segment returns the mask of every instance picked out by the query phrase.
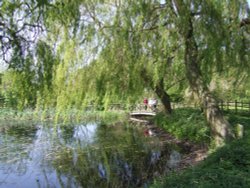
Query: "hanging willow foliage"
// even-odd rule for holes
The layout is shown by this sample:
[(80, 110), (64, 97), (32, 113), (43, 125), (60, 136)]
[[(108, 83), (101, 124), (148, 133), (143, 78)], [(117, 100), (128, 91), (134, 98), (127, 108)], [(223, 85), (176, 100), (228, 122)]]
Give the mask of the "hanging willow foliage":
[[(37, 101), (38, 106), (54, 106), (60, 111), (71, 107), (82, 108), (90, 104), (106, 106), (110, 103), (117, 102), (133, 103), (140, 100), (145, 95), (149, 97), (154, 94), (157, 86), (162, 82), (164, 90), (170, 94), (181, 96), (184, 90), (189, 86), (185, 78), (186, 72), (184, 63), (185, 59), (185, 39), (180, 30), (187, 26), (188, 16), (187, 12), (191, 12), (191, 19), (194, 30), (194, 37), (197, 44), (199, 65), (205, 85), (210, 83), (217, 74), (220, 78), (237, 77), (235, 84), (239, 79), (243, 84), (240, 72), (247, 71), (249, 67), (249, 26), (240, 27), (241, 19), (249, 16), (246, 7), (246, 1), (197, 1), (189, 0), (182, 3), (186, 10), (179, 15), (177, 8), (178, 0), (174, 1), (141, 0), (137, 1), (79, 0), (72, 1), (66, 0), (40, 2), (41, 16), (44, 20), (44, 25), (48, 30), (44, 41), (39, 41), (36, 48), (36, 56), (32, 61), (30, 71), (35, 75), (30, 84), (36, 89), (33, 101)], [(16, 55), (12, 65), (17, 69), (24, 66)]]

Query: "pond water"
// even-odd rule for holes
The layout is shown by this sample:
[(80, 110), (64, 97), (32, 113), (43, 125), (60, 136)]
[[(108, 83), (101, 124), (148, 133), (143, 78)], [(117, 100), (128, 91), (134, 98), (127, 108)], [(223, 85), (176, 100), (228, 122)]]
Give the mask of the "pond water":
[(146, 187), (154, 177), (167, 172), (175, 167), (180, 159), (180, 155), (178, 147), (163, 143), (157, 136), (149, 137), (143, 134), (143, 128), (127, 124), (122, 124), (110, 126), (98, 123), (92, 122), (78, 124), (62, 125), (27, 123), (14, 123), (2, 122), (0, 126), (0, 187), (8, 188), (13, 187), (17, 188), (52, 187)]

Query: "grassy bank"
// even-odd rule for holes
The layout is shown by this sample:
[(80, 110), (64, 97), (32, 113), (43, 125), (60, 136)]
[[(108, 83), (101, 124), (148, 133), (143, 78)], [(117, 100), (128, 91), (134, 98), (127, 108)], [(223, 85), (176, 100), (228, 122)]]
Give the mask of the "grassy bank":
[(127, 117), (125, 112), (115, 111), (88, 111), (73, 109), (67, 109), (62, 112), (59, 112), (54, 109), (41, 110), (27, 109), (20, 111), (13, 109), (4, 108), (0, 109), (0, 121), (33, 121), (37, 122), (46, 121), (52, 121), (56, 123), (62, 122), (65, 123), (73, 122), (90, 121), (102, 121), (102, 120), (108, 123), (110, 122), (110, 123), (118, 121), (123, 121), (128, 118)]
[(208, 144), (210, 140), (210, 132), (206, 122), (202, 113), (200, 110), (198, 110), (190, 108), (186, 108), (184, 109), (176, 109), (171, 116), (166, 116), (162, 114), (158, 114), (154, 119), (155, 124), (162, 128), (173, 135), (177, 138), (183, 140), (189, 140), (196, 143), (201, 143)]
[[(244, 126), (244, 138), (235, 140), (234, 141), (215, 151), (211, 154), (201, 163), (198, 166), (192, 167), (180, 172), (174, 172), (166, 177), (161, 178), (155, 181), (151, 187), (155, 188), (166, 187), (178, 187), (182, 188), (189, 187), (223, 187), (227, 188), (246, 187), (250, 187), (250, 116), (245, 114), (240, 114), (236, 115), (231, 113), (225, 114), (232, 125), (236, 125), (238, 122)], [(162, 123), (162, 126), (170, 126), (169, 130), (176, 134), (177, 136), (182, 137), (186, 137), (192, 138), (193, 136), (180, 130), (185, 130), (184, 126), (185, 127), (191, 126), (189, 120), (185, 123), (180, 116), (176, 123), (180, 122), (178, 131), (171, 128), (172, 118), (165, 120), (167, 124)], [(197, 128), (193, 129), (199, 134), (199, 130), (195, 130), (200, 126), (194, 125)], [(177, 118), (180, 111), (173, 115)], [(203, 132), (199, 138), (204, 137)], [(184, 112), (183, 118), (187, 116)], [(196, 121), (200, 122), (199, 117)], [(197, 112), (191, 112), (190, 115)], [(191, 116), (195, 117), (196, 115)]]

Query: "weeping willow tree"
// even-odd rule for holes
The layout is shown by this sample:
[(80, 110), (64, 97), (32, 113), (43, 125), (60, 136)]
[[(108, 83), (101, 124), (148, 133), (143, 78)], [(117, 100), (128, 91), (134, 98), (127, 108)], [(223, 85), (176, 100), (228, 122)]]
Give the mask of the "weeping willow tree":
[(187, 2), (190, 4), (177, 0), (173, 2), (175, 8), (174, 12), (176, 17), (182, 24), (178, 31), (182, 36), (185, 48), (184, 62), (186, 69), (186, 76), (193, 91), (197, 96), (204, 110), (204, 113), (207, 120), (211, 127), (217, 146), (228, 140), (233, 136), (230, 130), (229, 124), (220, 110), (216, 99), (212, 94), (207, 86), (208, 83), (205, 77), (209, 77), (209, 71), (217, 70), (220, 71), (226, 66), (233, 65), (235, 66), (243, 64), (247, 65), (249, 46), (245, 48), (241, 48), (245, 41), (244, 31), (240, 27), (240, 19), (244, 14), (246, 3), (236, 1), (204, 2)]
[(36, 46), (36, 48), (34, 60), (34, 68), (36, 73), (35, 84), (37, 85), (36, 98), (36, 106), (37, 110), (40, 109), (44, 109), (55, 106), (55, 94), (54, 79), (57, 66), (59, 61), (52, 49), (45, 41), (39, 40)]
[[(76, 1), (65, 4), (63, 0), (56, 2), (58, 9), (48, 12), (48, 15), (53, 15), (52, 29), (55, 21), (69, 30), (68, 35), (75, 40), (79, 41), (80, 45), (85, 46), (88, 42), (96, 43), (95, 47), (97, 56), (93, 62), (96, 62), (95, 70), (96, 78), (94, 78), (96, 95), (97, 100), (107, 99), (105, 103), (116, 97), (126, 99), (130, 104), (140, 97), (145, 90), (151, 90), (157, 94), (165, 108), (165, 113), (171, 113), (170, 97), (167, 91), (172, 85), (179, 87), (178, 82), (184, 80), (182, 58), (173, 58), (183, 56), (184, 50), (179, 44), (173, 43), (178, 39), (178, 35), (173, 35), (162, 25), (162, 20), (158, 18), (163, 16), (156, 6), (162, 6), (159, 2), (154, 1), (142, 2), (128, 1), (130, 2), (118, 2), (90, 1)], [(89, 91), (84, 92), (89, 93)]]
[(35, 77), (35, 71), (31, 69), (32, 65), (32, 58), (27, 58), (25, 61), (25, 65), (21, 68), (18, 70), (11, 69), (4, 73), (2, 79), (2, 93), (5, 99), (5, 105), (8, 107), (13, 107), (18, 109), (21, 110), (25, 108), (34, 106), (36, 102), (36, 91), (37, 87), (34, 83)]
[[(210, 125), (217, 145), (220, 145), (233, 136), (230, 130), (228, 121), (224, 118), (217, 104), (217, 100), (213, 95), (208, 87), (214, 72), (219, 73), (230, 70), (230, 67), (235, 67), (239, 70), (243, 67), (248, 66), (249, 56), (249, 33), (247, 5), (247, 1), (195, 1), (191, 0), (185, 1), (180, 0), (166, 1), (153, 1), (142, 0), (138, 1), (76, 1), (61, 6), (77, 10), (76, 15), (66, 8), (70, 12), (66, 15), (67, 27), (70, 22), (75, 24), (71, 27), (72, 35), (83, 34), (82, 40), (96, 40), (103, 43), (99, 49), (102, 53), (99, 57), (100, 66), (95, 68), (101, 71), (96, 80), (100, 93), (105, 89), (105, 96), (120, 95), (122, 86), (125, 89), (126, 93), (129, 94), (148, 86), (152, 88), (160, 98), (166, 108), (166, 111), (171, 112), (170, 104), (166, 86), (171, 82), (176, 81), (176, 77), (185, 75), (191, 89), (196, 96), (198, 102), (204, 110), (205, 117)], [(58, 1), (59, 4), (65, 1)], [(69, 20), (75, 20), (71, 22)]]
[[(25, 108), (32, 107), (32, 108), (36, 105), (48, 103), (46, 100), (48, 100), (52, 103), (50, 99), (53, 98), (49, 95), (53, 93), (52, 84), (53, 70), (53, 66), (56, 65), (56, 59), (52, 53), (50, 48), (45, 42), (39, 41), (36, 47), (37, 51), (36, 56), (36, 61), (32, 54), (21, 60), (22, 63), (18, 62), (18, 66), (9, 69), (3, 74), (2, 87), (1, 89), (4, 95), (6, 102), (6, 106), (12, 107), (16, 107), (20, 110)], [(13, 61), (19, 61), (15, 59), (12, 59), (12, 67), (13, 65)], [(43, 99), (43, 102), (39, 101)]]

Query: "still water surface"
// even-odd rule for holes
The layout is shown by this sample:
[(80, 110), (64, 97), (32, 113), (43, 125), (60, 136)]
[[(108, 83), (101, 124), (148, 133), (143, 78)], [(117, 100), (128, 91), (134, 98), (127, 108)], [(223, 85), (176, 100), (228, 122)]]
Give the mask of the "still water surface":
[(60, 187), (146, 187), (153, 178), (174, 168), (180, 159), (179, 149), (175, 146), (165, 144), (156, 137), (148, 137), (143, 134), (143, 128), (139, 128), (128, 124), (109, 126), (94, 122), (83, 123), (79, 124), (62, 125), (21, 123), (12, 123), (4, 122), (0, 127), (0, 187), (9, 188)]

